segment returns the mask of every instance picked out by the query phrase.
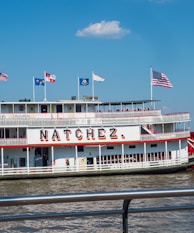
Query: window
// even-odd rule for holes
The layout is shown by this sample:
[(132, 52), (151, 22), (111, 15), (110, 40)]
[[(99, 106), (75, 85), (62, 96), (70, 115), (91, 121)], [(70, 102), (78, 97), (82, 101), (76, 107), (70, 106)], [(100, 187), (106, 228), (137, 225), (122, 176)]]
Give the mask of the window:
[(136, 145), (130, 145), (129, 148), (130, 148), (133, 149), (131, 148), (136, 148)]
[(77, 149), (78, 147), (78, 152), (83, 152), (84, 151), (84, 147), (82, 146), (78, 146)]
[(56, 111), (57, 113), (61, 113), (62, 111), (62, 105), (56, 105)]
[(20, 158), (19, 161), (19, 166), (21, 167), (25, 167), (26, 159), (24, 158)]
[(41, 113), (47, 113), (47, 105), (41, 105)]
[(153, 147), (157, 147), (157, 144), (152, 144), (149, 146)]
[(115, 148), (112, 146), (107, 146), (107, 150), (113, 150)]

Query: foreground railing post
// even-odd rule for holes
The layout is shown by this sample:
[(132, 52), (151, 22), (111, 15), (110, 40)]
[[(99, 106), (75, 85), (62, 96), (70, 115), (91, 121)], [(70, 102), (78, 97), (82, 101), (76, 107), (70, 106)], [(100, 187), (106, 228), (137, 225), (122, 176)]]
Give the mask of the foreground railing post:
[(123, 205), (123, 215), (122, 213), (123, 221), (123, 233), (128, 233), (128, 208), (131, 201), (132, 200), (124, 200)]

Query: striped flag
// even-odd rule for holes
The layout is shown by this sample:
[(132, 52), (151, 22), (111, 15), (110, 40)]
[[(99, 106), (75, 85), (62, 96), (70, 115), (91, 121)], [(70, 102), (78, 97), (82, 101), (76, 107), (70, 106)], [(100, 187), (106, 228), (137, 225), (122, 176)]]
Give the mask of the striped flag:
[(154, 71), (153, 71), (152, 86), (160, 86), (164, 87), (171, 88), (174, 86), (172, 84), (166, 75), (166, 74)]
[(47, 81), (51, 83), (54, 83), (56, 80), (56, 75), (50, 74), (46, 72), (45, 75), (45, 81)]
[(8, 77), (8, 75), (4, 73), (0, 73), (0, 81), (7, 81)]

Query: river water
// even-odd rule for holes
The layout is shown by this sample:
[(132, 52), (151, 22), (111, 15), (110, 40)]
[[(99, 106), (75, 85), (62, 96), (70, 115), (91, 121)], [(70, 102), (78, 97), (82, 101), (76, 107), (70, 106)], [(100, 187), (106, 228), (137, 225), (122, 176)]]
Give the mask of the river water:
[[(0, 196), (36, 195), (45, 194), (64, 194), (69, 193), (98, 192), (111, 191), (134, 190), (162, 189), (171, 188), (194, 188), (194, 172), (190, 172), (173, 174), (151, 175), (129, 175), (111, 176), (64, 178), (22, 180), (0, 181)], [(105, 233), (109, 232), (113, 233), (122, 232), (122, 217), (120, 215), (104, 216), (74, 218), (37, 220), (33, 221), (29, 220), (18, 222), (0, 222), (0, 232), (30, 232), (46, 233), (65, 232), (72, 233), (76, 232), (83, 233)], [(194, 211), (174, 211), (172, 212), (149, 213), (133, 214), (129, 214), (129, 232), (138, 233), (150, 232), (151, 233), (159, 233), (194, 232), (193, 224), (194, 216)], [(122, 209), (122, 201), (102, 201), (104, 202), (80, 203), (70, 203), (58, 204), (15, 207), (1, 207), (0, 211), (1, 215), (12, 214), (10, 215), (25, 213), (52, 212), (81, 211), (105, 209)], [(130, 206), (135, 208), (140, 207), (189, 204), (194, 204), (194, 197), (185, 197), (183, 198), (149, 199), (145, 200), (133, 200)]]

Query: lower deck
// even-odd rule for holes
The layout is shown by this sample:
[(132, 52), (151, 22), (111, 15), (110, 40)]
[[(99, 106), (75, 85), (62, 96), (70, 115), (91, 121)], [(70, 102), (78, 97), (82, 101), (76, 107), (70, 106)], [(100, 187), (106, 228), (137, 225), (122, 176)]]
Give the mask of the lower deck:
[(134, 144), (126, 144), (85, 146), (71, 146), (31, 148), (1, 148), (1, 155), (0, 159), (1, 163), (0, 171), (2, 176), (6, 175), (29, 174), (57, 173), (88, 172), (98, 172), (115, 170), (140, 169), (144, 169), (156, 167), (165, 167), (181, 165), (188, 162), (188, 155), (187, 140), (179, 140), (177, 141), (163, 142)]

